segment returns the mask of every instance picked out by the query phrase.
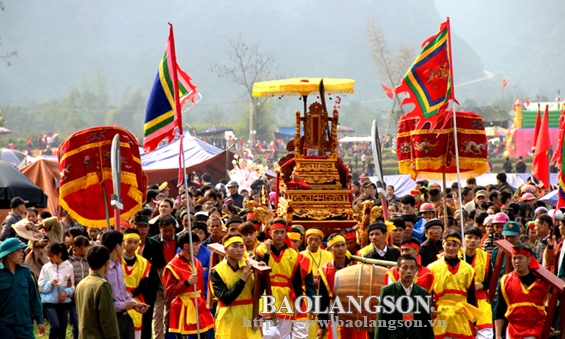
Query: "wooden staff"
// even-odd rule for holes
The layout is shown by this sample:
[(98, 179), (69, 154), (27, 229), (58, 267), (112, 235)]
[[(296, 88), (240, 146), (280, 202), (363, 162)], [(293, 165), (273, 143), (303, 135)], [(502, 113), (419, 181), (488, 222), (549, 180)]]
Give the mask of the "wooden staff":
[(445, 163), (442, 168), (443, 186), (443, 203), (444, 223), (444, 229), (447, 229), (448, 221), (448, 217), (446, 199), (446, 182)]
[[(261, 276), (267, 276), (266, 283), (266, 291), (267, 295), (272, 295), (271, 283), (269, 275), (272, 270), (270, 266), (262, 266), (256, 261), (250, 258), (246, 259), (246, 261), (253, 269), (254, 278), (253, 297), (253, 311), (252, 316), (253, 320), (259, 319), (259, 306), (261, 282)], [(225, 248), (222, 244), (215, 243), (207, 245), (207, 248), (212, 252), (210, 258), (210, 269), (216, 266), (216, 255), (223, 257), (226, 255)], [(207, 296), (207, 308), (212, 309), (215, 301), (210, 290)], [(257, 330), (258, 328), (255, 321), (253, 321), (253, 330)], [(210, 285), (210, 274), (208, 284)]]

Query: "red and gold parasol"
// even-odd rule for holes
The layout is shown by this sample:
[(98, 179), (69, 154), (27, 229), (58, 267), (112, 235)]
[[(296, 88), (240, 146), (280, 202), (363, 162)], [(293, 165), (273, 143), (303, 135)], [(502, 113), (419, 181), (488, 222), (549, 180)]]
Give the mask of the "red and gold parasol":
[(134, 136), (126, 130), (115, 127), (96, 127), (75, 133), (62, 143), (58, 151), (60, 174), (60, 204), (70, 215), (80, 223), (88, 227), (107, 228), (105, 206), (106, 202), (110, 204), (113, 187), (111, 163), (111, 151), (112, 139), (116, 134), (120, 134), (121, 170), (121, 189), (124, 208), (120, 215), (121, 219), (128, 219), (140, 210), (146, 198), (147, 177), (142, 170), (138, 143)]
[[(415, 130), (419, 118), (402, 116), (398, 125), (397, 151), (399, 162), (399, 173), (410, 174), (412, 179), (423, 178), (434, 180), (442, 180), (444, 166), (445, 170), (446, 180), (457, 180), (456, 155), (455, 150), (453, 120), (449, 119), (441, 133), (439, 129), (430, 130), (424, 129)], [(488, 171), (487, 157), (488, 153), (488, 148), (484, 125), (482, 117), (472, 112), (456, 112), (460, 171), (461, 179), (465, 179), (478, 176)]]

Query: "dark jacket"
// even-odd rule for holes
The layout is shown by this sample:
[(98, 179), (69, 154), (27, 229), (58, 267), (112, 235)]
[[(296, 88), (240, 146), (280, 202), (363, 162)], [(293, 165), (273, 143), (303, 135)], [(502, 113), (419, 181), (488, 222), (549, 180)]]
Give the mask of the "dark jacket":
[(433, 243), (428, 239), (423, 242), (420, 248), (419, 252), (421, 259), (421, 266), (427, 266), (438, 259), (437, 256), (443, 250), (442, 243), (441, 239), (434, 243)]
[(11, 237), (15, 237), (16, 235), (15, 231), (11, 228), (12, 225), (17, 222), (23, 219), (23, 217), (15, 214), (16, 213), (10, 212), (9, 213), (9, 214), (6, 218), (2, 224), (2, 228), (0, 237), (0, 241), (3, 241)]
[(164, 268), (167, 263), (165, 259), (161, 243), (157, 240), (148, 236), (143, 249), (141, 255), (151, 263), (149, 278), (146, 290), (144, 294), (144, 298), (146, 303), (152, 305), (155, 301), (158, 287), (161, 281), (159, 275), (158, 270)]
[(391, 261), (396, 262), (397, 260), (400, 256), (400, 252), (397, 248), (391, 247), (387, 245), (387, 250), (384, 256), (379, 255), (379, 254), (374, 247), (363, 256), (366, 258), (376, 259), (378, 260)]
[(510, 160), (507, 160), (503, 165), (503, 170), (504, 168), (505, 173), (511, 173), (513, 169), (512, 162), (511, 164)]
[(519, 160), (516, 164), (516, 169), (517, 173), (526, 173), (526, 170), (527, 166), (525, 162), (521, 160)]
[[(389, 314), (384, 313), (382, 309), (378, 314), (377, 321), (377, 339), (404, 339), (408, 338), (413, 339), (434, 339), (433, 327), (429, 325), (432, 319), (430, 311), (425, 309), (420, 306), (419, 308), (420, 314), (413, 312), (413, 326), (408, 328), (404, 324), (404, 315), (397, 310)], [(399, 297), (407, 295), (399, 280), (395, 283), (382, 287), (380, 291), (380, 301), (386, 296), (392, 296), (395, 303)], [(416, 284), (413, 284), (410, 297), (420, 296), (426, 299), (430, 294), (423, 288)], [(395, 329), (389, 326), (378, 326), (380, 320), (384, 320), (387, 324), (391, 324), (394, 320)], [(414, 306), (419, 303), (414, 299)], [(399, 321), (401, 321), (402, 326), (399, 326)], [(429, 298), (430, 302), (431, 305), (431, 298)]]
[[(34, 319), (37, 324), (43, 324), (43, 311), (37, 286), (28, 267), (23, 265), (17, 265), (14, 273), (11, 272), (9, 268), (0, 263), (0, 326), (11, 326), (18, 325), (33, 326)], [(4, 337), (5, 333), (1, 333), (0, 337)]]
[(498, 191), (501, 192), (506, 190), (507, 191), (514, 193), (515, 190), (506, 182), (504, 183), (498, 187)]

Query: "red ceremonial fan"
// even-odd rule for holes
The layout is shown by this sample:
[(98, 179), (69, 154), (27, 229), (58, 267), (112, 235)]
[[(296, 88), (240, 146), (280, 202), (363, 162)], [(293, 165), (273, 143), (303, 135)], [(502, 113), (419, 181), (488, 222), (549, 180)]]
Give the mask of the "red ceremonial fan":
[[(111, 147), (113, 138), (117, 133), (120, 137), (121, 173), (121, 188), (123, 203), (123, 209), (120, 214), (122, 219), (128, 219), (140, 210), (146, 198), (147, 177), (142, 170), (138, 143), (134, 136), (126, 130), (115, 127), (96, 127), (77, 132), (64, 141), (59, 148), (58, 153), (60, 173), (60, 204), (71, 216), (84, 226), (100, 228), (107, 228), (107, 215), (113, 190), (113, 185), (111, 163)], [(110, 223), (116, 225), (115, 221)]]

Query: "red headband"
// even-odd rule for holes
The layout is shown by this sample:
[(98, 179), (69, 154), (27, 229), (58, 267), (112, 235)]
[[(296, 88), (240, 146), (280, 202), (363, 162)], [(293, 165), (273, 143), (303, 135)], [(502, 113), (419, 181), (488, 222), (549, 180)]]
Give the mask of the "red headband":
[(523, 255), (527, 257), (531, 257), (532, 256), (531, 251), (524, 249), (518, 250), (512, 249), (511, 255)]
[(293, 248), (292, 242), (287, 233), (291, 231), (291, 227), (286, 227), (284, 224), (280, 223), (275, 223), (270, 226), (270, 230), (272, 231), (272, 230), (281, 228), (286, 230), (287, 232), (286, 236), (284, 241), (287, 246), (291, 249)]
[(412, 190), (411, 189), (410, 194), (420, 194), (422, 193), (418, 190)]
[(270, 226), (270, 230), (279, 229), (277, 228), (282, 228), (286, 230), (288, 232), (290, 231), (290, 227), (287, 228), (284, 224), (280, 223), (275, 223)]
[(521, 255), (532, 258), (530, 261), (529, 268), (531, 270), (535, 270), (539, 268), (540, 267), (539, 264), (535, 258), (533, 258), (532, 257), (532, 252), (526, 249), (522, 249), (517, 251), (513, 249), (512, 248), (511, 254), (514, 255)]
[(345, 239), (348, 240), (355, 239), (356, 241), (356, 232), (350, 232), (348, 233), (342, 234)]
[(411, 247), (417, 250), (421, 249), (419, 248), (421, 247), (417, 244), (412, 242), (408, 243), (405, 243), (401, 245), (401, 249), (403, 247)]

